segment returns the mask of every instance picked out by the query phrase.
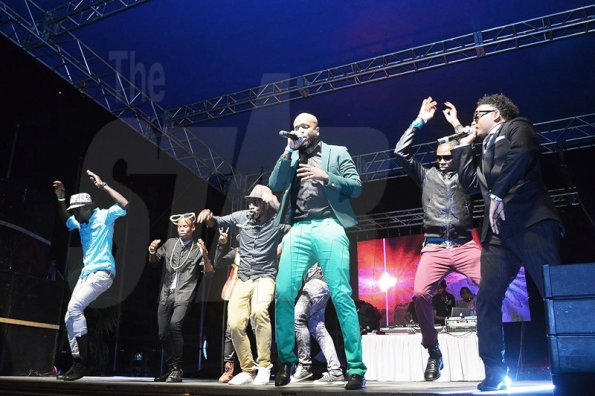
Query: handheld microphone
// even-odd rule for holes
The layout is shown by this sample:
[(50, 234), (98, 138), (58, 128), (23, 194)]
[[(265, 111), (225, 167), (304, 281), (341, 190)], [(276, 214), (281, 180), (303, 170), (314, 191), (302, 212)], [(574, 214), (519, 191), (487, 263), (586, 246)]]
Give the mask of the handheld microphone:
[(457, 133), (437, 139), (438, 144), (440, 145), (451, 142), (452, 141), (458, 141), (463, 138), (469, 136), (472, 132), (472, 130), (470, 126), (465, 126), (461, 132)]
[(288, 138), (295, 141), (299, 139), (299, 137), (295, 134), (294, 133), (283, 130), (282, 130), (280, 131), (279, 132), (279, 136), (283, 138)]

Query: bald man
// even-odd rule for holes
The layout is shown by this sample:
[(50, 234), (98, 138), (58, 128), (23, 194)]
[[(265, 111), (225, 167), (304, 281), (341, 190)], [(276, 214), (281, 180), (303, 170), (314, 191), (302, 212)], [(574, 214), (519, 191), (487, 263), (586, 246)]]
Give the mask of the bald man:
[(302, 113), (294, 119), (292, 134), (269, 179), (269, 185), (273, 192), (284, 192), (277, 221), (285, 218), (284, 210), (290, 206), (289, 219), (293, 227), (284, 240), (277, 278), (276, 297), (276, 336), (280, 365), (275, 382), (276, 387), (290, 383), (292, 366), (299, 361), (295, 353), (294, 314), (295, 299), (309, 268), (319, 262), (338, 316), (344, 340), (349, 378), (345, 388), (351, 390), (364, 388), (366, 367), (362, 361), (361, 339), (358, 318), (349, 281), (349, 241), (344, 230), (358, 223), (348, 198), (356, 198), (361, 192), (361, 182), (354, 163), (345, 147), (326, 144), (320, 140), (320, 130), (317, 118), (310, 113)]

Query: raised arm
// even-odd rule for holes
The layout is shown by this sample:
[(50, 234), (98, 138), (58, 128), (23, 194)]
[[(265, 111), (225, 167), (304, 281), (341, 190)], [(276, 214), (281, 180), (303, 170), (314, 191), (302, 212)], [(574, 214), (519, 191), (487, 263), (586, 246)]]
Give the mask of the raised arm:
[(423, 100), (417, 117), (410, 125), (397, 143), (394, 152), (398, 161), (407, 173), (420, 188), (422, 186), (426, 170), (420, 162), (414, 159), (411, 153), (411, 149), (415, 135), (434, 115), (437, 107), (437, 103), (431, 96)]
[(57, 180), (52, 183), (53, 190), (57, 198), (59, 216), (63, 224), (66, 223), (66, 219), (68, 218), (68, 213), (66, 209), (65, 194), (65, 188), (62, 182)]
[(85, 171), (90, 178), (94, 185), (98, 188), (108, 193), (111, 197), (118, 205), (124, 209), (127, 209), (129, 203), (121, 194), (111, 187), (105, 182), (96, 174), (89, 170)]

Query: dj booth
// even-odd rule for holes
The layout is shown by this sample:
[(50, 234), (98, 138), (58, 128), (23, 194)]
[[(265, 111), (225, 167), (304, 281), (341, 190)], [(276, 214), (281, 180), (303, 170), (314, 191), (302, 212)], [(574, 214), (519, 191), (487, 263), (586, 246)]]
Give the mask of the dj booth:
[[(367, 367), (366, 379), (376, 381), (424, 381), (423, 375), (428, 359), (428, 354), (421, 344), (421, 333), (417, 332), (412, 328), (401, 328), (399, 329), (387, 329), (383, 332), (373, 333), (362, 336), (363, 360)], [(472, 331), (454, 331), (445, 332), (439, 331), (438, 338), (443, 357), (444, 365), (439, 382), (458, 381), (480, 381), (484, 379), (484, 367), (478, 352), (478, 344), (476, 332)]]

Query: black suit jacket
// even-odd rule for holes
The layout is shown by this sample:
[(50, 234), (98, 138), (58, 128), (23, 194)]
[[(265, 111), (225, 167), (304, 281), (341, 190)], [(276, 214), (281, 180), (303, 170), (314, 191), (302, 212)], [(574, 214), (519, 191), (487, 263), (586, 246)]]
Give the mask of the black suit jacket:
[(492, 153), (489, 149), (480, 156), (473, 156), (473, 147), (469, 145), (454, 148), (452, 153), (461, 184), (467, 190), (471, 190), (479, 184), (484, 200), (485, 207), (481, 237), (482, 243), (485, 239), (489, 229), (489, 215), (490, 193), (503, 199), (506, 218), (502, 223), (500, 229), (500, 237), (506, 239), (540, 221), (548, 219), (560, 221), (558, 215), (545, 186), (542, 181), (539, 157), (539, 148), (537, 136), (530, 121), (524, 118), (515, 118), (504, 123), (498, 132), (494, 140)]

